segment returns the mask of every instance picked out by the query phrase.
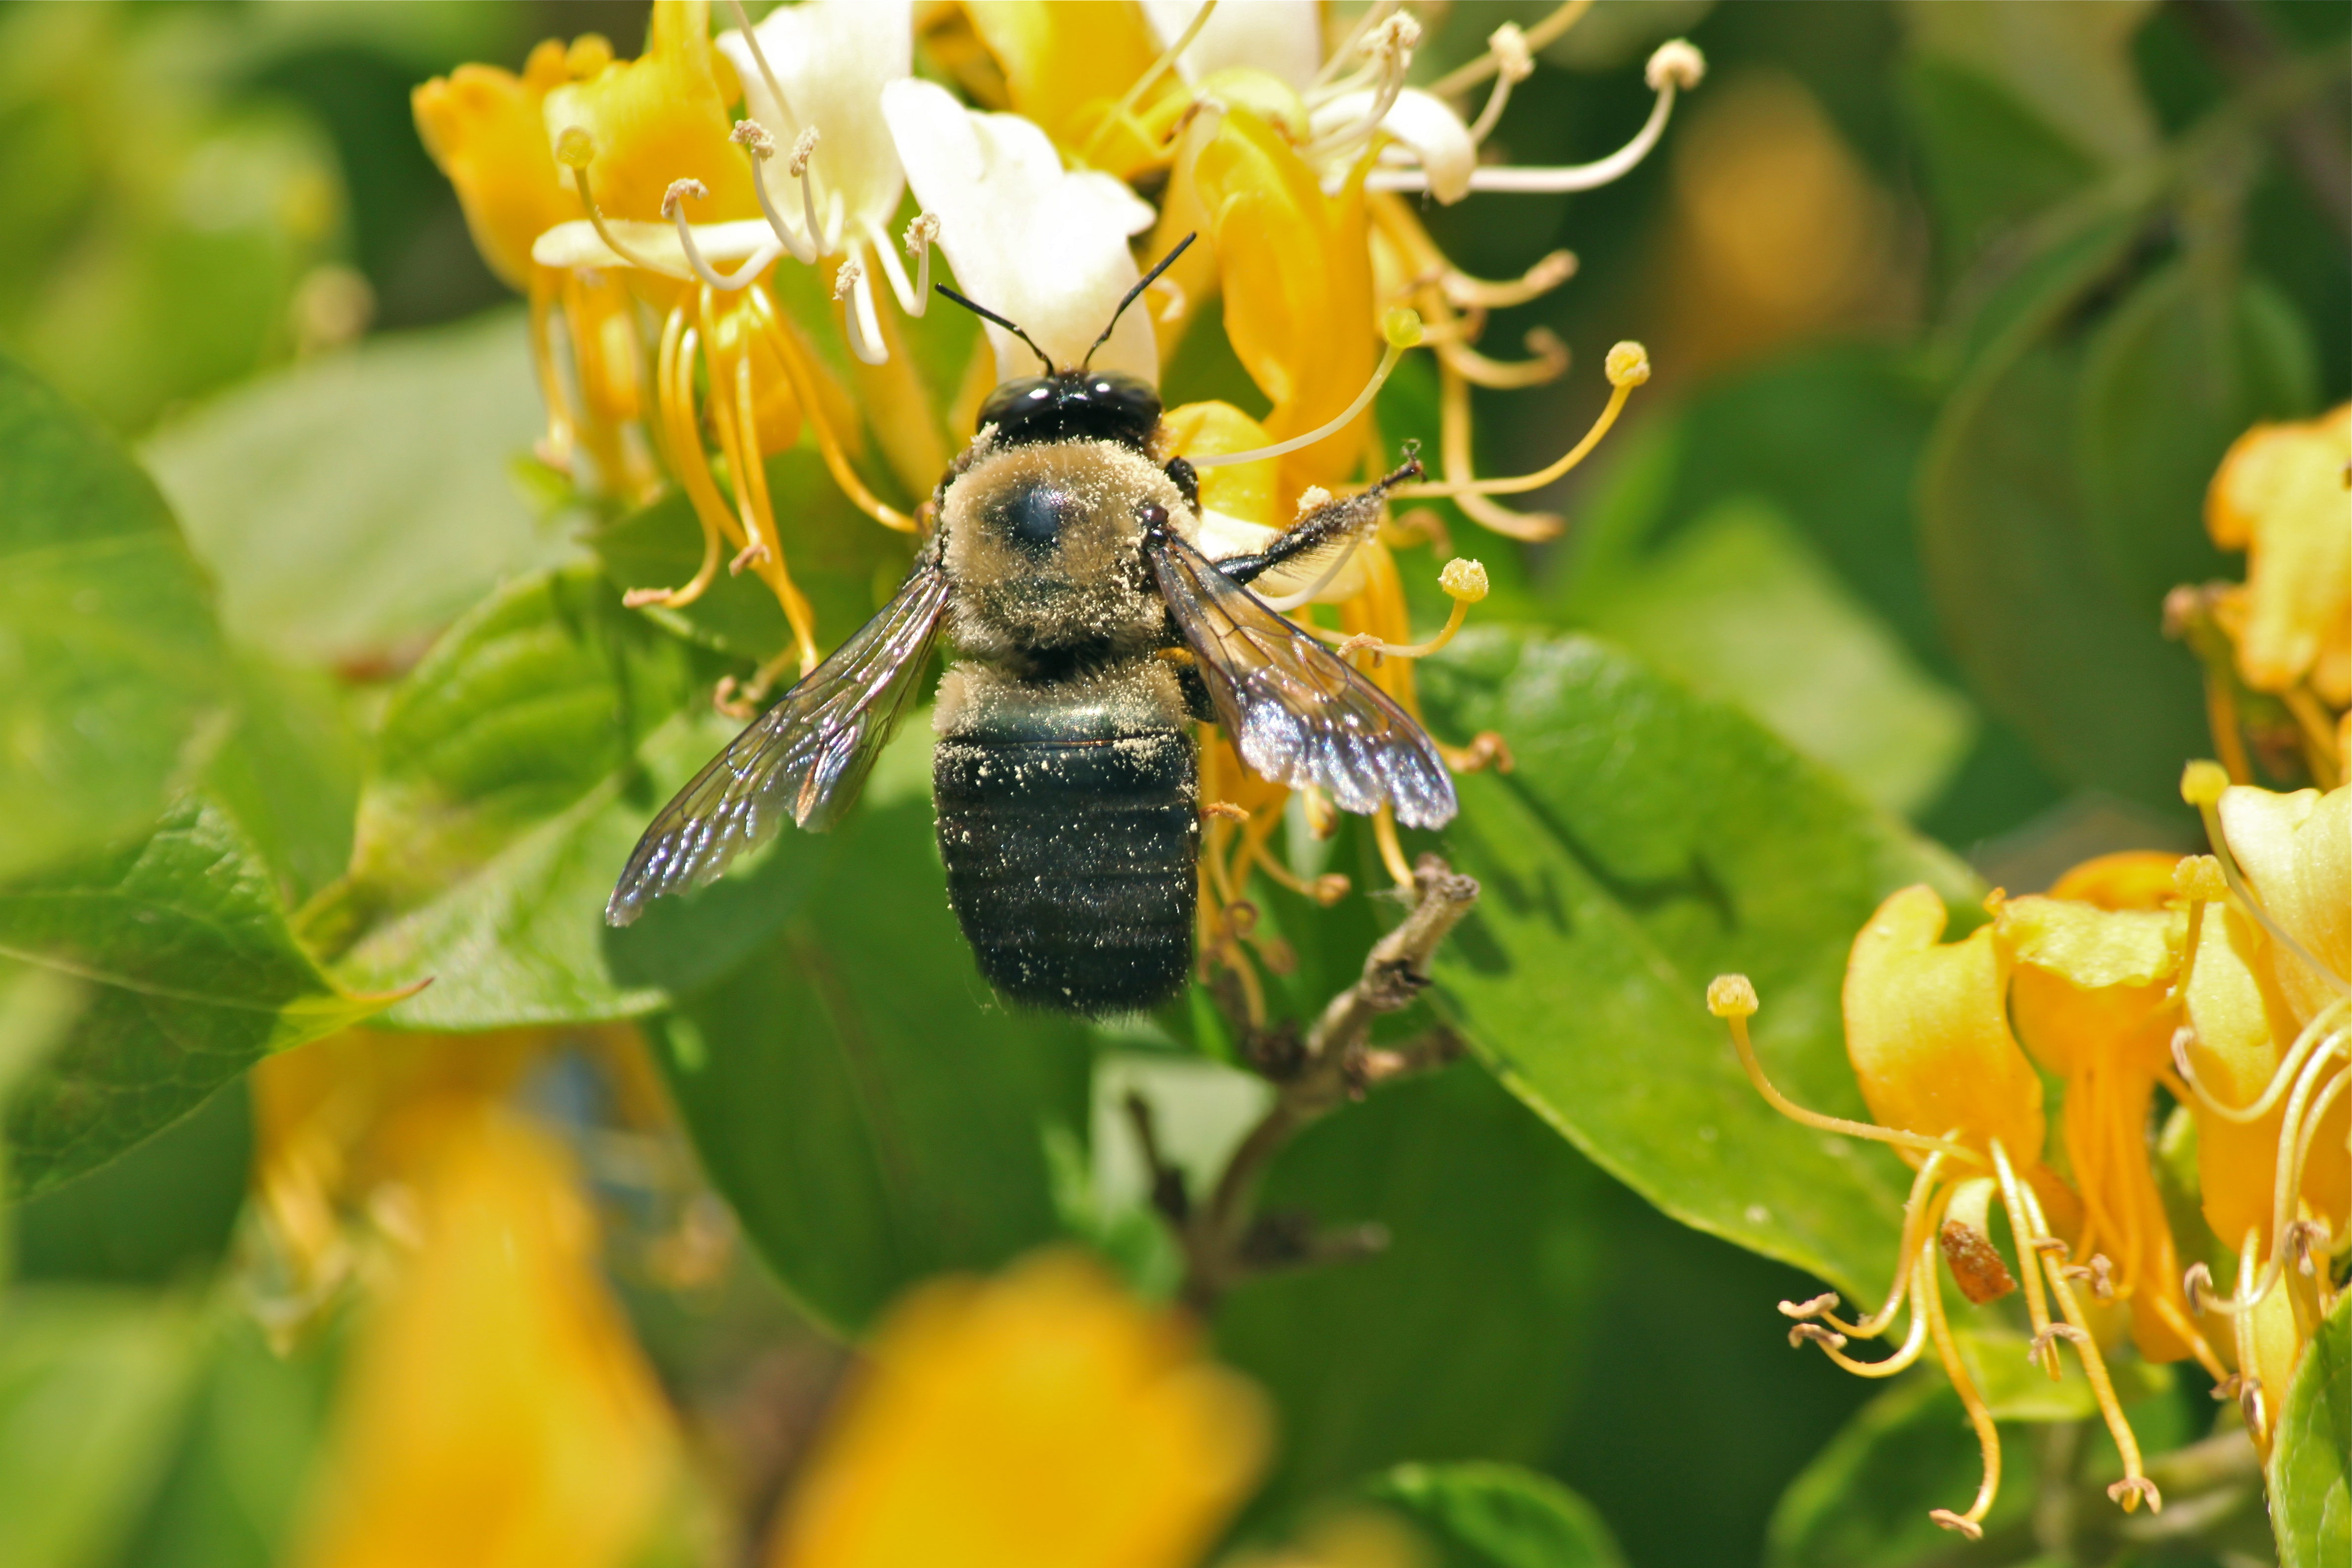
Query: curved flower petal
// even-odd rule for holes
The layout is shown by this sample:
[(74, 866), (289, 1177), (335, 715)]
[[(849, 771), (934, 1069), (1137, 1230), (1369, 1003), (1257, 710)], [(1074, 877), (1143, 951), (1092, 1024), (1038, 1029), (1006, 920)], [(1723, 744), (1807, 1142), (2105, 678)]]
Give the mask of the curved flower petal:
[[(1195, 82), (1227, 68), (1246, 68), (1272, 74), (1297, 92), (1311, 86), (1321, 66), (1321, 8), (1317, 0), (1254, 0), (1221, 5), (1175, 64), (1185, 81)], [(1162, 48), (1172, 46), (1192, 22), (1204, 0), (1144, 0), (1143, 10)]]
[[(756, 27), (759, 45), (787, 100), (778, 103), (749, 44), (739, 30), (720, 34), (716, 46), (735, 67), (748, 111), (786, 149), (811, 126), (819, 132), (818, 149), (809, 165), (821, 209), (837, 196), (847, 232), (886, 226), (897, 212), (905, 175), (879, 107), (885, 86), (911, 75), (912, 0), (803, 0), (803, 4), (776, 6)], [(772, 192), (780, 176), (770, 174)]]
[[(1380, 130), (1412, 150), (1426, 178), (1429, 193), (1446, 205), (1460, 201), (1470, 193), (1472, 173), (1477, 163), (1477, 148), (1465, 124), (1444, 101), (1419, 89), (1406, 89), (1398, 94), (1380, 121)], [(1359, 122), (1375, 105), (1377, 94), (1371, 89), (1346, 93), (1315, 109), (1311, 121), (1313, 132), (1318, 138)]]
[(1257, 1475), (1267, 1444), (1264, 1402), (1248, 1383), (1200, 1357), (1193, 1336), (1172, 1315), (1143, 1309), (1082, 1258), (1050, 1255), (1024, 1263), (996, 1282), (948, 1279), (926, 1287), (896, 1310), (875, 1341), (873, 1363), (826, 1435), (791, 1504), (770, 1559), (776, 1568), (897, 1568), (909, 1563), (1020, 1564), (1024, 1568), (1189, 1568)]
[(550, 39), (533, 49), (520, 78), (497, 68), (467, 64), (415, 89), (412, 110), (425, 149), (455, 187), (477, 247), (494, 272), (518, 290), (529, 288), (532, 241), (550, 227), (582, 215), (577, 195), (564, 182), (551, 154), (542, 116), (544, 97), (568, 80), (563, 45)]
[[(614, 250), (592, 222), (576, 218), (551, 228), (540, 236), (530, 250), (530, 258), (540, 266), (562, 268), (625, 267), (633, 264)], [(779, 249), (773, 233), (763, 219), (740, 219), (722, 223), (693, 226), (693, 233), (699, 253), (706, 261), (720, 265), (736, 262), (768, 249)], [(675, 224), (609, 220), (604, 228), (635, 255), (656, 263), (685, 271), (688, 261)]]
[(599, 209), (606, 218), (660, 219), (663, 198), (675, 180), (699, 180), (709, 196), (697, 210), (717, 218), (753, 217), (759, 213), (744, 152), (731, 142), (728, 106), (736, 94), (731, 70), (714, 54), (709, 35), (707, 0), (656, 0), (646, 54), (635, 60), (612, 62), (592, 79), (557, 88), (545, 98), (544, 116), (549, 146), (554, 148), (568, 130), (583, 130), (593, 140), (593, 156), (587, 172)]
[[(916, 197), (940, 220), (939, 242), (962, 289), (978, 302), (1020, 324), (1059, 367), (1077, 364), (1111, 319), (1120, 299), (1140, 278), (1126, 237), (1150, 226), (1154, 213), (1121, 183), (1101, 173), (1066, 170), (1045, 132), (1020, 116), (968, 111), (942, 87), (909, 79), (892, 83), (882, 92), (885, 115)], [(1157, 382), (1160, 365), (1148, 315), (1140, 307), (1123, 315), (1092, 363)], [(1034, 374), (1033, 355), (1017, 339), (992, 324), (986, 329), (996, 350), (1000, 380)]]
[[(1116, 102), (1154, 63), (1161, 50), (1136, 6), (1125, 4), (1037, 5), (1032, 0), (968, 0), (963, 8), (973, 27), (1003, 72), (1012, 109), (1064, 145), (1077, 148), (1099, 121), (1102, 110)], [(1158, 92), (1172, 90), (1174, 82), (1164, 77)]]
[[(2352, 969), (2352, 788), (2340, 788), (2324, 796), (2310, 789), (2282, 795), (2247, 786), (2232, 786), (2225, 792), (2218, 806), (2227, 844), (2264, 909), (2306, 951), (2340, 978)], [(2300, 1022), (2306, 1022), (2341, 993), (2293, 953), (2273, 952), (2272, 970), (2277, 988)]]
[(1896, 891), (1882, 904), (1854, 940), (1843, 991), (1849, 1054), (1866, 1102), (1880, 1124), (1929, 1136), (1952, 1134), (1979, 1148), (1996, 1137), (2021, 1165), (2039, 1160), (2045, 1132), (2041, 1081), (2010, 1032), (2005, 1005), (2009, 965), (1988, 924), (1957, 943), (1939, 942), (1948, 918), (1942, 899), (1923, 883)]
[[(2187, 1054), (2204, 1091), (2227, 1106), (2247, 1106), (2260, 1100), (2280, 1065), (2283, 1041), (2293, 1039), (2296, 1027), (2284, 1001), (2266, 990), (2259, 975), (2266, 969), (2268, 940), (2256, 924), (2235, 908), (2218, 904), (2209, 909), (2201, 923), (2185, 1000), (2193, 1036)], [(2267, 1233), (2273, 1207), (2274, 1163), (2284, 1114), (2283, 1106), (2251, 1124), (2204, 1114), (2198, 1118), (2198, 1163), (2203, 1211), (2215, 1235), (2232, 1246), (2252, 1228)]]
[(2336, 708), (2352, 701), (2352, 505), (2347, 504), (2346, 466), (2352, 461), (2352, 405), (2305, 423), (2258, 425), (2233, 443), (2213, 479), (2207, 500), (2208, 530), (2217, 545), (2248, 553), (2245, 618), (2237, 650), (2241, 672), (2249, 685), (2261, 690), (2284, 690), (2309, 673), (2315, 689)]

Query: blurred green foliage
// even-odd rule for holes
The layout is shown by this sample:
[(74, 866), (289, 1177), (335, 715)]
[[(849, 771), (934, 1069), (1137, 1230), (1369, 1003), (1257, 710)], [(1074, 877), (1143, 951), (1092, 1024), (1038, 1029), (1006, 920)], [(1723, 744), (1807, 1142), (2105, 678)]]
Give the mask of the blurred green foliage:
[[(2340, 109), (2340, 5), (1601, 5), (1496, 133), (1520, 162), (1571, 162), (1614, 145), (1647, 108), (1633, 63), (1655, 38), (1688, 29), (1711, 69), (1653, 168), (1608, 190), (1427, 211), (1434, 235), (1466, 268), (1506, 277), (1564, 244), (1578, 280), (1491, 323), (1493, 345), (1547, 329), (1580, 357), (1553, 393), (1477, 395), (1482, 469), (1532, 468), (1592, 416), (1606, 343), (1648, 342), (1661, 376), (1589, 471), (1532, 501), (1570, 519), (1562, 541), (1524, 550), (1438, 509), (1496, 590), (1423, 688), (1443, 732), (1503, 731), (1518, 770), (1469, 778), (1446, 849), (1487, 894), (1441, 963), (1437, 1002), (1478, 1058), (1346, 1109), (1300, 1139), (1270, 1177), (1275, 1208), (1387, 1231), (1378, 1259), (1260, 1282), (1222, 1305), (1214, 1344), (1274, 1395), (1283, 1447), (1245, 1531), (1370, 1498), (1422, 1527), (1447, 1565), (2137, 1562), (2103, 1516), (2051, 1544), (2028, 1478), (1966, 1556), (1924, 1514), (1965, 1497), (1975, 1453), (1946, 1386), (1916, 1373), (1879, 1394), (1786, 1348), (1776, 1298), (1882, 1286), (1906, 1174), (1891, 1155), (1797, 1130), (1752, 1098), (1701, 1001), (1717, 969), (1757, 977), (1760, 1052), (1800, 1100), (1853, 1110), (1835, 996), (1853, 930), (1891, 888), (1927, 879), (1961, 912), (2015, 868), (2187, 834), (2172, 783), (2202, 736), (2194, 666), (2158, 628), (2166, 587), (2220, 573), (2197, 504), (2222, 446), (2252, 418), (2312, 412), (2352, 389), (2352, 302), (2342, 198), (2302, 179), (2294, 140)], [(725, 1444), (725, 1399), (789, 1346), (830, 1368), (811, 1325), (852, 1336), (908, 1283), (1079, 1234), (1165, 1289), (1171, 1273), (1112, 1085), (1210, 1081), (1187, 1135), (1221, 1153), (1256, 1105), (1204, 1003), (1118, 1032), (1038, 1022), (985, 996), (939, 900), (918, 720), (841, 833), (782, 840), (708, 891), (614, 933), (600, 919), (614, 872), (647, 816), (728, 734), (707, 692), (782, 646), (782, 617), (745, 577), (684, 611), (624, 611), (618, 590), (676, 581), (700, 546), (675, 495), (635, 510), (575, 505), (528, 456), (540, 419), (521, 331), (408, 122), (408, 88), (467, 58), (515, 66), (535, 38), (599, 29), (632, 51), (642, 5), (307, 4), (0, 6), (0, 1093), (6, 1094), (12, 1287), (0, 1303), (0, 1560), (61, 1567), (278, 1562), (321, 1438), (333, 1343), (277, 1358), (237, 1309), (236, 1209), (253, 1121), (237, 1076), (256, 1059), (385, 1008), (389, 1027), (461, 1031), (641, 1019), (696, 1157), (760, 1258), (704, 1298), (616, 1273), (677, 1393)], [(1803, 103), (1864, 260), (1847, 292), (1790, 303), (1709, 274), (1706, 116), (1711, 104)], [(770, 463), (825, 642), (854, 627), (904, 569), (905, 543), (855, 517), (803, 448)], [(2315, 1565), (2345, 1511), (2342, 1310), (2296, 1382), (2273, 1471), (2284, 1563)], [(1386, 910), (1269, 894), (1265, 920), (1298, 961), (1272, 988), (1276, 1013), (1307, 1014), (1351, 976)], [(2105, 1476), (2074, 1387), (2001, 1412), (2059, 1494)], [(1262, 408), (1210, 319), (1192, 333), (1168, 389)], [(2139, 1379), (2146, 1430), (2184, 1445), (2213, 1422), (2197, 1380)], [(1434, 379), (1411, 362), (1379, 405), (1385, 436), (1435, 443)], [(1430, 47), (1433, 70), (1544, 6), (1463, 6)], [(924, 341), (923, 374), (951, 384), (971, 339), (961, 321)], [(1368, 838), (1350, 829), (1319, 853), (1375, 887)], [(1423, 622), (1442, 552), (1400, 555)], [(2179, 1563), (2262, 1529), (2242, 1506)], [(816, 1370), (775, 1399), (803, 1416), (826, 1381)], [(1997, 1322), (1977, 1354), (2017, 1362)]]

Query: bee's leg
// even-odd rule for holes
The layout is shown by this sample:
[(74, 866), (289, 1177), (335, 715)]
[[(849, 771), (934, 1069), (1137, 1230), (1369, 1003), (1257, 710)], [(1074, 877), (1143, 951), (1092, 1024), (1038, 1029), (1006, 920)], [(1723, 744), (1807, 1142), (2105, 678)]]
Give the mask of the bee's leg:
[(1374, 526), (1388, 491), (1396, 485), (1420, 476), (1423, 471), (1418, 460), (1409, 457), (1402, 466), (1360, 494), (1328, 500), (1306, 512), (1297, 522), (1260, 553), (1223, 558), (1214, 563), (1218, 570), (1235, 582), (1247, 584), (1265, 573), (1340, 542)]

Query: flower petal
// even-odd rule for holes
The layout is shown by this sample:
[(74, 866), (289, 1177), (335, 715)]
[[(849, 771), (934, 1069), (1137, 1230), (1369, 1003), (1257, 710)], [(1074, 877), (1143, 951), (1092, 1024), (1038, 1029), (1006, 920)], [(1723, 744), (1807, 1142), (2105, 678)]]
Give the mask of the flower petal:
[(547, 228), (581, 215), (580, 203), (554, 162), (544, 127), (542, 103), (548, 91), (566, 82), (565, 49), (551, 39), (533, 50), (520, 78), (499, 68), (469, 64), (417, 87), (412, 96), (414, 116), (426, 150), (455, 187), (478, 248), (500, 279), (518, 290), (529, 288), (532, 241)]
[[(2233, 786), (2224, 793), (2219, 809), (2226, 843), (2266, 911), (2317, 961), (2341, 978), (2352, 968), (2352, 787), (2339, 788), (2323, 797), (2315, 789), (2280, 795), (2248, 786)], [(2293, 953), (2273, 951), (2270, 968), (2278, 991), (2300, 1022), (2306, 1022), (2341, 993)]]
[[(1464, 122), (1444, 101), (1419, 89), (1404, 89), (1380, 121), (1380, 130), (1412, 149), (1427, 178), (1429, 192), (1442, 203), (1453, 204), (1468, 195), (1478, 150)], [(1319, 137), (1357, 123), (1373, 108), (1377, 95), (1369, 89), (1342, 95), (1316, 109), (1311, 120), (1313, 134)]]
[[(1140, 276), (1126, 240), (1152, 223), (1153, 211), (1118, 181), (1099, 173), (1065, 171), (1052, 142), (1037, 126), (1016, 115), (969, 112), (943, 89), (919, 79), (893, 82), (882, 92), (885, 115), (915, 195), (941, 222), (939, 241), (965, 294), (1023, 327), (1060, 367), (1076, 365), (1111, 320), (1112, 311)], [(1157, 382), (1160, 368), (1148, 313), (1139, 307), (1124, 314), (1092, 363)], [(1018, 340), (992, 323), (987, 329), (997, 352), (1000, 380), (1034, 374), (1033, 357)]]
[(730, 139), (731, 121), (726, 109), (733, 95), (732, 73), (710, 48), (706, 0), (656, 0), (646, 54), (635, 60), (612, 63), (592, 79), (557, 88), (547, 95), (543, 114), (551, 149), (569, 129), (583, 129), (593, 140), (594, 153), (587, 172), (599, 209), (605, 217), (655, 221), (672, 181), (691, 177), (706, 186), (709, 199), (697, 209), (719, 219), (758, 216), (747, 157)]
[(2041, 1081), (2009, 1031), (2005, 1005), (2009, 965), (1988, 924), (1957, 943), (1938, 942), (1948, 918), (1940, 896), (1924, 883), (1896, 891), (1880, 906), (1854, 941), (1843, 990), (1849, 1056), (1872, 1114), (1884, 1125), (1931, 1136), (1955, 1134), (1978, 1148), (1996, 1137), (2021, 1165), (2039, 1161), (2045, 1131)]
[[(1321, 8), (1317, 0), (1254, 0), (1234, 3), (1221, 5), (1175, 64), (1183, 79), (1193, 83), (1227, 68), (1247, 68), (1270, 73), (1298, 92), (1311, 86), (1321, 66)], [(1204, 0), (1144, 0), (1145, 16), (1162, 47), (1172, 46), (1200, 10)]]
[(2352, 461), (2352, 405), (2344, 405), (2306, 423), (2255, 426), (2232, 446), (2216, 474), (2207, 497), (2208, 529), (2217, 545), (2248, 552), (2246, 617), (2237, 647), (2241, 674), (2257, 690), (2284, 691), (2309, 674), (2318, 693), (2337, 709), (2352, 700), (2352, 505), (2347, 505), (2346, 466)]
[[(803, 4), (777, 6), (757, 26), (758, 41), (788, 101), (778, 103), (744, 36), (733, 29), (718, 37), (717, 47), (732, 63), (742, 86), (747, 111), (774, 136), (781, 158), (805, 129), (816, 127), (821, 140), (809, 167), (821, 203), (838, 194), (849, 231), (887, 225), (897, 211), (905, 176), (880, 109), (880, 96), (887, 84), (910, 76), (912, 57), (912, 0), (803, 0)], [(786, 175), (772, 163), (767, 174), (772, 193), (782, 192)], [(786, 212), (797, 212), (797, 203), (783, 201)]]

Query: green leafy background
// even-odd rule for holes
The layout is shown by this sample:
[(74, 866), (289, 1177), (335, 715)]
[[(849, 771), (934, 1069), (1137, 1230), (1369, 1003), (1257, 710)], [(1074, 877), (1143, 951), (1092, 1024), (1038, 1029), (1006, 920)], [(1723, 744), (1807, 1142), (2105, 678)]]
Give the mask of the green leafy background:
[[(2352, 296), (2340, 198), (2313, 195), (2214, 41), (2212, 14), (2235, 14), (2281, 62), (2342, 60), (2341, 7), (1602, 1), (1514, 97), (1495, 138), (1518, 163), (1576, 163), (1618, 145), (1648, 109), (1638, 62), (1659, 37), (1687, 31), (1711, 67), (1652, 163), (1607, 190), (1423, 210), (1466, 270), (1511, 277), (1555, 244), (1579, 253), (1571, 285), (1486, 323), (1491, 353), (1541, 328), (1577, 355), (1556, 387), (1475, 400), (1483, 472), (1546, 462), (1598, 409), (1605, 345), (1643, 340), (1661, 372), (1591, 466), (1531, 501), (1568, 519), (1559, 542), (1524, 549), (1435, 509), (1496, 589), (1420, 687), (1440, 734), (1502, 733), (1517, 766), (1468, 777), (1441, 849), (1485, 889), (1407, 1027), (1448, 1021), (1470, 1058), (1344, 1108), (1286, 1149), (1267, 1180), (1273, 1211), (1386, 1231), (1381, 1256), (1240, 1289), (1208, 1325), (1214, 1351), (1271, 1394), (1281, 1439), (1234, 1542), (1292, 1541), (1366, 1510), (1412, 1531), (1445, 1568), (1766, 1563), (1780, 1568), (2327, 1560), (2347, 1526), (2345, 1315), (2326, 1325), (2287, 1399), (2268, 1479), (2229, 1470), (2193, 1537), (2154, 1551), (2097, 1494), (2118, 1471), (2076, 1383), (2015, 1397), (2013, 1327), (1995, 1314), (1968, 1342), (2004, 1420), (2011, 1482), (1978, 1547), (1926, 1521), (1974, 1488), (1975, 1447), (1939, 1377), (1865, 1385), (1786, 1345), (1781, 1298), (1884, 1290), (1907, 1173), (1887, 1152), (1792, 1126), (1756, 1100), (1703, 999), (1717, 972), (1754, 978), (1762, 1059), (1795, 1099), (1858, 1115), (1837, 1009), (1847, 942), (1885, 893), (1925, 881), (1969, 925), (1989, 886), (2025, 891), (2094, 852), (2197, 842), (2173, 784), (2206, 742), (2194, 663), (2158, 629), (2167, 588), (2237, 572), (2204, 538), (2203, 482), (2248, 422), (2315, 412), (2352, 387)], [(598, 1171), (621, 1298), (668, 1389), (751, 1490), (780, 1489), (795, 1455), (729, 1426), (748, 1385), (803, 1432), (853, 1342), (911, 1284), (1076, 1238), (1154, 1293), (1174, 1285), (1122, 1102), (1139, 1085), (1197, 1190), (1265, 1100), (1202, 996), (1113, 1028), (1009, 1012), (974, 975), (940, 894), (920, 714), (834, 835), (787, 835), (710, 888), (612, 931), (601, 904), (646, 819), (730, 733), (709, 692), (782, 647), (782, 617), (749, 575), (678, 611), (624, 609), (621, 593), (690, 574), (699, 534), (677, 494), (635, 507), (576, 497), (530, 454), (541, 425), (520, 310), (486, 273), (409, 121), (408, 89), (466, 58), (515, 65), (536, 38), (600, 28), (633, 51), (642, 5), (0, 8), (0, 1561), (71, 1568), (278, 1563), (293, 1538), (338, 1379), (340, 1329), (280, 1355), (247, 1311), (251, 1064), (364, 1020), (391, 1031), (556, 1030), (557, 1047), (521, 1093)], [(1713, 107), (1806, 104), (1884, 242), (1847, 296), (1775, 317), (1694, 263)], [(805, 446), (769, 461), (794, 567), (829, 647), (872, 613), (905, 570), (908, 546), (847, 507)], [(1359, 896), (1328, 911), (1268, 890), (1264, 917), (1297, 963), (1268, 980), (1276, 1011), (1303, 1017), (1349, 978), (1393, 906)], [(2200, 1377), (2125, 1366), (2142, 1441), (2177, 1467), (2235, 1447)], [(742, 1242), (714, 1282), (671, 1291), (625, 1262), (677, 1209), (721, 1213)], [(1209, 310), (1165, 374), (1170, 403), (1215, 395), (1263, 411)], [(1416, 69), (1434, 76), (1543, 6), (1486, 5), (1433, 30)], [(1435, 378), (1412, 358), (1380, 399), (1383, 438), (1437, 444)], [(912, 345), (920, 375), (951, 391), (974, 329), (935, 311)], [(611, 1135), (616, 1100), (653, 1091), (676, 1118), (656, 1155)], [(1380, 886), (1369, 837), (1352, 826), (1287, 857)], [(1399, 554), (1419, 626), (1438, 622), (1437, 548)], [(614, 1081), (608, 1026), (641, 1037), (659, 1089)], [(320, 308), (358, 289), (373, 313), (357, 340)], [(686, 1530), (646, 1561), (697, 1561)]]

